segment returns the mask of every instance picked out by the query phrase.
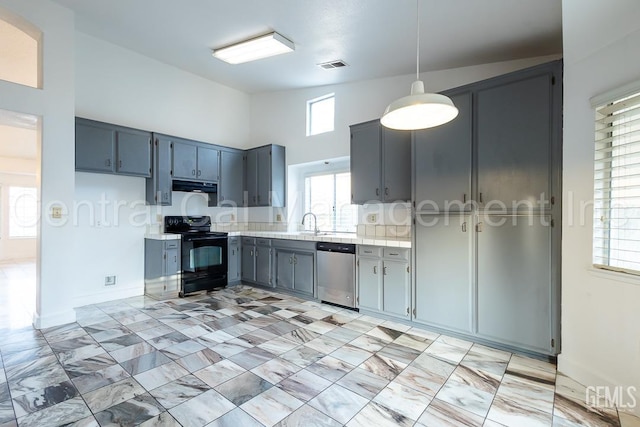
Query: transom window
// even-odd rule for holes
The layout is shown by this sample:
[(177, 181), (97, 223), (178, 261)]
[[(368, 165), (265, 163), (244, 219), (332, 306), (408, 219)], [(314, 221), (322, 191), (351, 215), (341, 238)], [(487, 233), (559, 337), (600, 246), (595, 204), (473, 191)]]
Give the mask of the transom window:
[(595, 153), (593, 262), (595, 266), (640, 275), (640, 91), (628, 96), (620, 97), (595, 107)]
[[(316, 216), (318, 222), (317, 226), (320, 231), (341, 232), (355, 232), (357, 223), (357, 206), (350, 203), (350, 172), (344, 172), (309, 176), (305, 177), (305, 212), (313, 212)], [(313, 230), (314, 224), (309, 217), (305, 224), (306, 230)]]
[(40, 52), (42, 35), (40, 31), (20, 17), (0, 8), (0, 80), (6, 81), (36, 88), (41, 88), (41, 57)]
[(307, 136), (310, 136), (333, 131), (334, 129), (335, 105), (335, 96), (333, 93), (307, 101)]

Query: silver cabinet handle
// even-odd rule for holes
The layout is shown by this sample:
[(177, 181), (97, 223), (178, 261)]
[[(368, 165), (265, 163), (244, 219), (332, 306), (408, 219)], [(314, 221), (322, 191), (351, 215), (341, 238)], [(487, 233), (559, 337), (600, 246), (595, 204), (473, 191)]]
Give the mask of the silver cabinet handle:
[(108, 167), (112, 166), (111, 165), (111, 161), (110, 159), (106, 159), (105, 164)]
[(479, 194), (479, 203), (483, 203), (483, 195), (481, 191)]
[(195, 169), (192, 170), (192, 175), (196, 176), (195, 175)]
[(377, 274), (377, 266), (374, 266), (373, 269), (374, 274)]
[(387, 268), (386, 265), (383, 269), (383, 275), (387, 275)]
[(293, 259), (291, 256), (289, 259), (289, 264), (293, 264)]
[(254, 255), (253, 251), (251, 249), (250, 254), (250, 256), (253, 257)]
[(122, 168), (122, 160), (119, 160), (119, 168)]
[(201, 170), (198, 170), (197, 176), (201, 176)]
[(462, 225), (462, 232), (467, 232), (467, 224), (465, 221)]
[(385, 195), (388, 196), (389, 194), (389, 190), (387, 186), (385, 189)]
[(379, 188), (376, 188), (376, 196), (379, 196), (380, 194)]
[(466, 203), (466, 193), (464, 193), (463, 196), (463, 203)]

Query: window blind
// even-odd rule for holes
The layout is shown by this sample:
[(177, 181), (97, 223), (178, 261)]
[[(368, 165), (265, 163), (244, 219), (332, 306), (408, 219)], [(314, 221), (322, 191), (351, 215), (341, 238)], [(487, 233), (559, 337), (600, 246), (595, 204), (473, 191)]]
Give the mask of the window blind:
[(594, 219), (593, 262), (596, 267), (606, 268), (640, 275), (640, 92), (599, 105), (595, 107), (595, 149), (594, 182)]

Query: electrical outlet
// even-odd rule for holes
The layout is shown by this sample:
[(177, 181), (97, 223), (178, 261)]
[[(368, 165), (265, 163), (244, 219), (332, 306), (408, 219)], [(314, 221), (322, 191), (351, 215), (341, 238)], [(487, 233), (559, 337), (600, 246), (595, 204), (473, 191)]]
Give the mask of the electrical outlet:
[(367, 222), (370, 223), (376, 223), (377, 219), (377, 215), (375, 214), (368, 214), (367, 217)]
[(53, 206), (51, 209), (51, 218), (56, 219), (61, 219), (62, 217), (62, 207), (58, 206)]
[(277, 222), (281, 222), (282, 220), (282, 215), (280, 214), (276, 214), (276, 220)]
[(112, 286), (116, 284), (116, 275), (112, 275), (108, 276), (105, 276), (105, 286)]

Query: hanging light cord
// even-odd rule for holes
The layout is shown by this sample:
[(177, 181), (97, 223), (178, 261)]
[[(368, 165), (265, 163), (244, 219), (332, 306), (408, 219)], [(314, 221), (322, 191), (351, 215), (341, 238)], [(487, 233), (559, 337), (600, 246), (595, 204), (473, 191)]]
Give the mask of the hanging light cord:
[(417, 59), (416, 64), (416, 80), (419, 80), (419, 63), (420, 57), (419, 53), (420, 45), (420, 8), (419, 6), (420, 0), (416, 0), (416, 31), (417, 35), (416, 54)]

